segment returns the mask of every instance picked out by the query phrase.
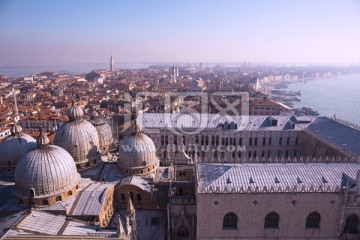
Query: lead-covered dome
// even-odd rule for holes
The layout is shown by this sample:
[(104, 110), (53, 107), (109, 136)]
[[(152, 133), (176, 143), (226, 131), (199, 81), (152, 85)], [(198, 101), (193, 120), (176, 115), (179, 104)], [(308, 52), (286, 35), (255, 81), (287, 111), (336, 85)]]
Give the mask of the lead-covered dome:
[(49, 145), (49, 141), (44, 132), (42, 131), (37, 141), (38, 147), (37, 149), (31, 151), (22, 157), (15, 171), (15, 196), (18, 201), (23, 204), (27, 204), (30, 198), (36, 206), (45, 205), (50, 205), (63, 200), (70, 196), (74, 195), (79, 186), (80, 176), (76, 169), (74, 161), (70, 154), (59, 146)]
[(67, 112), (70, 121), (62, 125), (57, 131), (54, 139), (54, 143), (59, 146), (63, 148), (70, 153), (74, 160), (78, 169), (83, 169), (95, 164), (100, 161), (99, 146), (99, 137), (97, 131), (93, 125), (89, 122), (83, 119), (82, 120), (83, 113), (82, 109), (74, 104)]
[(32, 137), (21, 132), (22, 130), (20, 126), (14, 121), (14, 125), (10, 129), (11, 135), (5, 138), (3, 142), (0, 143), (0, 172), (14, 172), (15, 168), (21, 157), (30, 151), (36, 148), (36, 140)]
[(101, 117), (99, 115), (95, 110), (92, 110), (91, 115), (91, 119), (90, 121), (97, 131), (99, 136), (99, 143), (100, 151), (104, 153), (105, 152), (107, 151), (113, 142), (114, 141), (111, 126)]
[(156, 148), (154, 143), (152, 139), (140, 131), (139, 126), (136, 125), (135, 129), (132, 135), (125, 137), (120, 143), (119, 150), (118, 165), (120, 166), (120, 170), (128, 174), (141, 174), (150, 172), (154, 170), (158, 167), (159, 162), (156, 156)]

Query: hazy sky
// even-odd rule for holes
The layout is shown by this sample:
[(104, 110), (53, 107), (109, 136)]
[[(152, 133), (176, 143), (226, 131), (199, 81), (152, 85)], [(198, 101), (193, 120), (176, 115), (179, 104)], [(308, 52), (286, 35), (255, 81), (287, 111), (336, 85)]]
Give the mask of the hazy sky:
[(317, 63), (360, 63), (360, 0), (247, 0), (146, 0), (142, 1), (130, 0), (75, 1), (71, 0), (0, 0), (0, 65), (40, 65), (108, 62), (112, 52), (117, 62), (236, 62), (244, 61), (284, 63), (304, 62)]

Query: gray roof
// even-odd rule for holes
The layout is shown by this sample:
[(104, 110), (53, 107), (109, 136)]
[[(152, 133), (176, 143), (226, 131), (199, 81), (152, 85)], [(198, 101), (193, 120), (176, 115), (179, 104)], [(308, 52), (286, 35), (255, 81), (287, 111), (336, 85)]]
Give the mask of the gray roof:
[(144, 191), (151, 192), (153, 187), (145, 180), (138, 176), (134, 175), (132, 176), (130, 176), (123, 179), (122, 180), (120, 184), (120, 186), (127, 185), (133, 185), (138, 187)]
[(198, 193), (207, 193), (218, 192), (227, 193), (268, 192), (291, 192), (295, 191), (300, 192), (339, 192), (341, 186), (343, 174), (355, 179), (357, 172), (360, 168), (360, 164), (354, 163), (290, 163), (286, 164), (282, 163), (277, 164), (273, 163), (265, 164), (204, 164), (198, 164)]
[(106, 230), (99, 230), (98, 226), (94, 226), (88, 225), (84, 223), (75, 221), (70, 221), (66, 228), (65, 229), (62, 235), (74, 235), (100, 237), (116, 237), (116, 229)]
[(7, 215), (0, 215), (0, 238), (14, 225), (15, 225), (26, 215), (26, 211), (22, 211), (20, 212), (19, 212)]
[(103, 206), (105, 200), (106, 194), (109, 190), (110, 188), (114, 187), (114, 184), (108, 183), (102, 183), (98, 182), (92, 184), (84, 190), (83, 191), (78, 198), (78, 202), (72, 214), (74, 216), (95, 216), (99, 215)]
[(118, 182), (123, 178), (126, 176), (126, 175), (120, 172), (117, 163), (113, 162), (109, 163), (105, 162), (107, 163), (103, 163), (104, 165), (103, 169), (99, 178), (100, 181), (112, 182), (114, 183)]
[[(139, 115), (137, 122), (145, 132), (149, 131), (153, 131), (153, 129), (167, 129), (171, 127), (177, 129), (181, 127), (182, 129), (205, 128), (208, 130), (221, 129), (221, 124), (236, 124), (238, 130), (251, 131), (257, 130), (270, 131), (292, 130), (291, 126), (293, 125), (295, 130), (301, 130), (307, 127), (310, 123), (312, 119), (308, 121), (297, 121), (296, 116), (252, 116), (230, 115), (209, 114), (205, 113), (201, 114), (191, 114), (169, 113), (144, 113)], [(277, 120), (276, 126), (271, 126), (271, 119)]]
[(354, 128), (341, 123), (327, 117), (319, 117), (309, 125), (307, 129), (313, 133), (337, 145), (342, 148), (355, 154), (360, 155), (360, 130)]
[(46, 234), (54, 235), (58, 235), (57, 234), (65, 222), (66, 220), (66, 216), (64, 215), (56, 215), (48, 213), (41, 211), (32, 211), (32, 213), (27, 216), (17, 227), (20, 229), (30, 231)]

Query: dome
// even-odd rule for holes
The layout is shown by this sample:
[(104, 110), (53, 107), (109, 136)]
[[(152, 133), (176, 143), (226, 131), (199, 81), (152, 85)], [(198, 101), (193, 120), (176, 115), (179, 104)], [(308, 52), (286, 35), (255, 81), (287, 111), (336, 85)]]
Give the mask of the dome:
[(36, 148), (36, 140), (32, 137), (28, 135), (21, 133), (21, 127), (15, 123), (10, 129), (11, 135), (5, 138), (3, 142), (0, 143), (0, 171), (14, 172), (15, 168), (21, 157), (30, 151)]
[(120, 166), (120, 170), (126, 173), (141, 173), (139, 174), (150, 172), (156, 169), (158, 165), (158, 160), (156, 156), (156, 148), (154, 143), (152, 139), (139, 131), (137, 131), (131, 135), (126, 137), (120, 142), (119, 151), (118, 165)]
[[(43, 130), (38, 139), (38, 148), (31, 151), (22, 157), (15, 171), (15, 195), (17, 199), (29, 199), (30, 194), (33, 194), (33, 201), (36, 202), (40, 199), (48, 201), (42, 205), (48, 205), (51, 201), (55, 202), (66, 198), (65, 196), (74, 195), (75, 191), (79, 184), (80, 176), (77, 172), (74, 160), (68, 152), (60, 147), (52, 145), (48, 145), (48, 140)], [(55, 199), (51, 199), (52, 196)]]
[(70, 153), (74, 160), (78, 168), (86, 168), (96, 163), (100, 160), (99, 149), (99, 137), (97, 131), (93, 125), (89, 122), (81, 118), (83, 113), (80, 107), (73, 106), (68, 110), (68, 114), (70, 121), (60, 126), (56, 133), (54, 140), (55, 145), (59, 146), (63, 148)]
[(81, 107), (78, 106), (73, 103), (73, 104), (67, 111), (67, 116), (68, 116), (70, 120), (79, 120), (83, 117), (84, 113)]
[(92, 124), (96, 129), (99, 136), (99, 146), (101, 151), (105, 151), (109, 149), (109, 148), (113, 142), (113, 138), (111, 126), (101, 117), (97, 116), (99, 115), (94, 113), (96, 113), (96, 111), (93, 111), (92, 114), (92, 118), (90, 121)]

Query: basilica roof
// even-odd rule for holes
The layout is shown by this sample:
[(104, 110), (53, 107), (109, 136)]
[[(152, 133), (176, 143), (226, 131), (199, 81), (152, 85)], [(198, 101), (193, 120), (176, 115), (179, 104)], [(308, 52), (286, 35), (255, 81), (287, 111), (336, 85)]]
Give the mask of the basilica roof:
[(22, 157), (16, 168), (15, 175), (15, 195), (21, 198), (28, 198), (32, 189), (34, 192), (34, 198), (40, 198), (53, 196), (70, 190), (80, 181), (80, 176), (77, 172), (74, 160), (68, 152), (60, 147), (52, 145), (48, 145), (48, 140), (44, 132), (42, 132), (37, 141), (38, 145), (37, 149), (31, 151)]
[(15, 123), (10, 129), (11, 135), (5, 138), (0, 144), (0, 166), (7, 167), (15, 167), (19, 161), (21, 157), (31, 150), (35, 149), (37, 145), (36, 144), (36, 140), (32, 137), (21, 132), (22, 130), (19, 125)]
[(97, 159), (99, 155), (98, 153), (99, 149), (99, 137), (97, 131), (93, 125), (89, 122), (83, 119), (82, 120), (83, 113), (82, 109), (74, 104), (72, 107), (68, 109), (68, 114), (70, 121), (61, 125), (57, 131), (54, 139), (54, 143), (69, 152), (74, 159), (76, 163), (85, 163)]
[(156, 149), (155, 145), (152, 139), (143, 133), (138, 131), (126, 137), (120, 142), (118, 164), (126, 168), (140, 168), (149, 167), (157, 164)]

